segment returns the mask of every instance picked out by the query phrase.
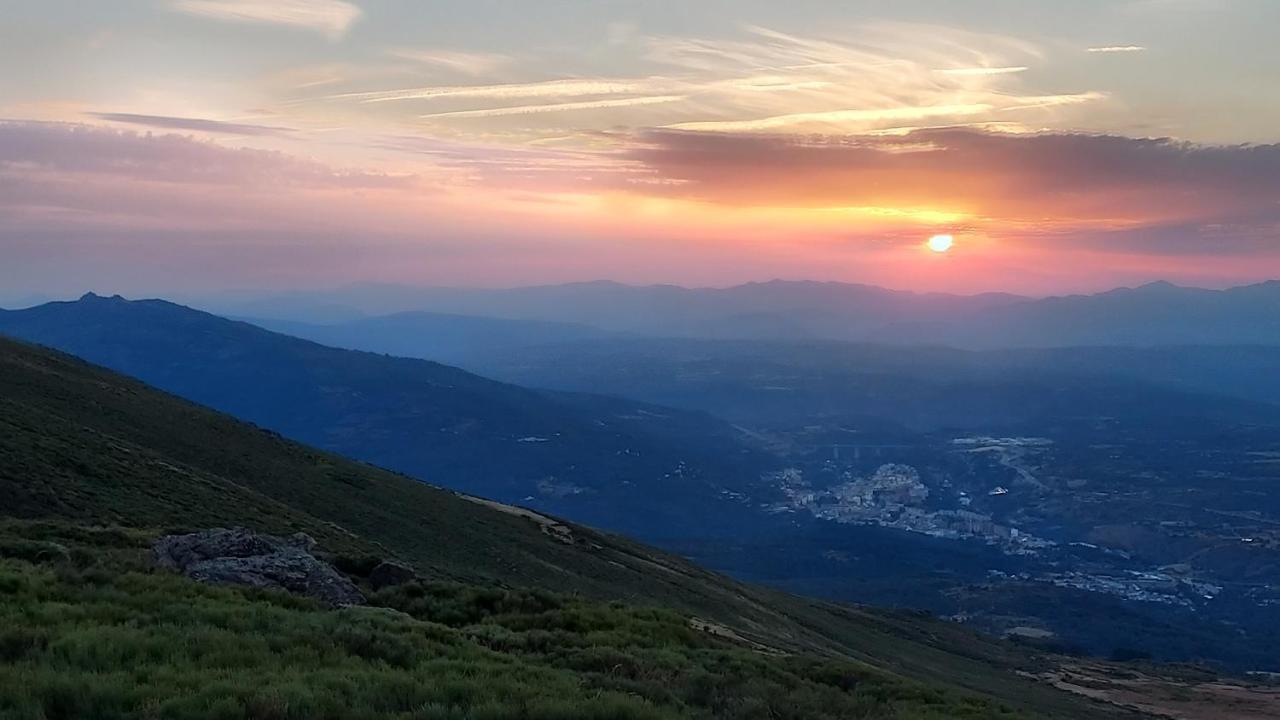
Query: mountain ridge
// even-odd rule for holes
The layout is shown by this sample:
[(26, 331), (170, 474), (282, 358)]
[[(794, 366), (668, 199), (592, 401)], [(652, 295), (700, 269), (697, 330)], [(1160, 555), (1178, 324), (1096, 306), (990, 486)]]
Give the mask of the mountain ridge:
[(504, 289), (418, 287), (397, 285), (355, 285), (323, 291), (299, 292), (241, 302), (212, 298), (191, 301), (218, 314), (324, 324), (339, 319), (354, 322), (397, 312), (417, 311), (534, 322), (569, 322), (610, 332), (653, 337), (695, 337), (709, 339), (819, 339), (900, 344), (940, 344), (972, 349), (1090, 345), (1227, 344), (1280, 344), (1280, 282), (1270, 281), (1222, 289), (1185, 287), (1162, 281), (1090, 294), (1061, 295), (1038, 298), (1001, 293), (964, 295), (893, 290), (855, 283), (773, 280), (720, 288), (689, 288), (667, 285), (636, 286), (610, 282), (579, 283)]

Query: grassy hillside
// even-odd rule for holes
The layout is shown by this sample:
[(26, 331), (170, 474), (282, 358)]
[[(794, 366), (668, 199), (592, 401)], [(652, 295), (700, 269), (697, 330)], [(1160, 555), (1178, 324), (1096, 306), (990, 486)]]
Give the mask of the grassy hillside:
[[(713, 645), (731, 656), (707, 659), (696, 641), (681, 635), (646, 656), (639, 669), (691, 669), (709, 661), (727, 677), (769, 678), (790, 689), (793, 663), (821, 676), (825, 661), (876, 669), (888, 687), (923, 680), (950, 699), (972, 694), (1013, 710), (1049, 717), (1113, 717), (1112, 712), (1015, 675), (1015, 669), (1041, 669), (1045, 660), (950, 625), (913, 616), (828, 605), (746, 586), (619, 538), (490, 505), (304, 447), (53, 351), (0, 339), (0, 492), (8, 522), (0, 589), (7, 609), (29, 621), (0, 627), (31, 627), (0, 639), (0, 649), (33, 665), (17, 671), (29, 693), (14, 700), (16, 717), (29, 716), (43, 700), (29, 694), (51, 682), (69, 694), (79, 676), (145, 660), (142, 678), (180, 688), (211, 671), (233, 688), (260, 670), (280, 682), (279, 693), (328, 693), (314, 702), (355, 702), (367, 688), (341, 679), (350, 652), (326, 645), (346, 622), (297, 601), (205, 588), (145, 571), (138, 546), (162, 530), (239, 524), (274, 532), (308, 531), (326, 551), (352, 559), (394, 556), (413, 564), (431, 581), (418, 597), (450, 596), (448, 581), (479, 589), (539, 587), (570, 594), (557, 601), (609, 616), (599, 601), (624, 601), (631, 607), (664, 607), (663, 622), (688, 627), (692, 616), (723, 629)], [(245, 659), (243, 672), (164, 633), (249, 632), (270, 626), (266, 654)], [(544, 671), (572, 672), (572, 677), (544, 684), (556, 698), (558, 682), (586, 682), (564, 653), (537, 633), (496, 644)], [(448, 663), (449, 654), (416, 635), (395, 655), (413, 671)], [(382, 634), (435, 633), (435, 626), (402, 625), (376, 615), (360, 622), (373, 627), (357, 647), (396, 646)], [(626, 687), (590, 690), (591, 699), (606, 691), (647, 699), (635, 712), (695, 713), (684, 700), (668, 703)], [(394, 685), (393, 664), (371, 649), (358, 668)], [(383, 603), (441, 625), (431, 602), (386, 598)], [(876, 690), (879, 711), (845, 716), (892, 716), (893, 692)], [(929, 701), (905, 701), (905, 717), (930, 717)], [(592, 624), (561, 628), (589, 639), (562, 639), (595, 647)], [(111, 701), (167, 708), (164, 700), (136, 695)], [(167, 614), (191, 609), (176, 631), (166, 627)], [(493, 641), (464, 634), (469, 642), (493, 652)], [(707, 693), (741, 693), (710, 682)], [(539, 629), (513, 620), (516, 635)], [(562, 717), (553, 711), (528, 712), (525, 717)], [(242, 616), (258, 619), (248, 628), (230, 620)], [(786, 662), (771, 660), (779, 653), (798, 655)], [(103, 525), (127, 530), (88, 531)], [(544, 686), (533, 669), (530, 684)], [(297, 717), (265, 712), (254, 717)], [(157, 711), (156, 716), (198, 716)], [(315, 662), (324, 672), (304, 672)]]
[(414, 583), (372, 594), (370, 606), (328, 612), (305, 599), (274, 592), (208, 587), (151, 568), (145, 550), (148, 532), (77, 527), (62, 523), (0, 523), (0, 718), (246, 718), (315, 720), (319, 718), (510, 718), (656, 720), (671, 718), (1013, 718), (1021, 715), (987, 699), (902, 679), (855, 662), (761, 654), (697, 629), (676, 612), (591, 602), (541, 591), (515, 591), (442, 583)]

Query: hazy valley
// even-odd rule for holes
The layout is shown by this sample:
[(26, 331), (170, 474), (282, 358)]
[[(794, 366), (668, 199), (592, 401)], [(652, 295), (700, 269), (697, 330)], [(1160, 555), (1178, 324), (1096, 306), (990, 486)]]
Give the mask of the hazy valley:
[(430, 363), (327, 349), (168, 304), (91, 297), (0, 315), (0, 331), (67, 350), (294, 438), (442, 485), (638, 536), (744, 579), (825, 598), (922, 609), (987, 631), (1065, 652), (1219, 663), (1236, 671), (1269, 671), (1280, 596), (1275, 595), (1280, 510), (1267, 501), (1280, 453), (1280, 407), (1264, 377), (1280, 363), (1280, 350), (1258, 345), (1140, 346), (982, 351), (810, 341), (641, 338), (575, 325), (449, 316), (450, 332), (432, 333), (440, 316), (408, 315), (357, 322), (365, 334), (342, 336), (352, 323), (291, 327), (340, 346), (383, 352), (439, 344), (442, 356), (486, 375), (552, 391), (528, 391)]

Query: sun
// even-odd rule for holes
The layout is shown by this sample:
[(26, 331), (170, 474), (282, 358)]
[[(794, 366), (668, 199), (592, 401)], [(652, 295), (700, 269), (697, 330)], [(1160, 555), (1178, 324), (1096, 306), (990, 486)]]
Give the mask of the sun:
[(929, 249), (936, 253), (945, 253), (952, 249), (954, 242), (953, 236), (948, 234), (939, 234), (929, 238), (926, 244)]

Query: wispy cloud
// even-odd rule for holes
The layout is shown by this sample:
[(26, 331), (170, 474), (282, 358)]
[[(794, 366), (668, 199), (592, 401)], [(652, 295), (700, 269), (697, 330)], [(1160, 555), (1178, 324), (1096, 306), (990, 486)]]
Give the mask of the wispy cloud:
[(403, 184), (403, 178), (383, 174), (337, 170), (321, 163), (278, 152), (244, 148), (228, 148), (215, 143), (175, 134), (151, 135), (78, 124), (22, 121), (0, 121), (0, 171), (22, 172), (27, 177), (75, 174), (117, 177), (159, 183), (328, 188), (375, 188)]
[(510, 56), (494, 53), (478, 53), (441, 50), (430, 50), (407, 48), (395, 48), (388, 51), (388, 54), (394, 57), (419, 63), (441, 67), (451, 71), (476, 77), (490, 75), (510, 65), (514, 61)]
[(1132, 53), (1145, 51), (1147, 48), (1143, 46), (1133, 45), (1114, 45), (1110, 46), (1087, 47), (1086, 52), (1093, 53)]
[(327, 96), (327, 99), (352, 99), (364, 103), (370, 103), (461, 98), (512, 99), (596, 96), (615, 94), (630, 94), (650, 92), (655, 86), (653, 81), (618, 79), (559, 79), (534, 82), (462, 86), (430, 86), (397, 90), (345, 93)]
[(177, 11), (224, 21), (273, 24), (302, 28), (321, 33), (335, 39), (341, 37), (362, 14), (360, 8), (343, 0), (171, 0), (170, 6)]
[(1029, 68), (1026, 66), (1008, 66), (1006, 67), (985, 67), (955, 68), (943, 69), (941, 72), (948, 75), (965, 76), (977, 76), (1000, 75), (1012, 74), (1026, 72)]
[(1022, 96), (1011, 98), (1013, 102), (1004, 109), (1009, 110), (1020, 110), (1050, 108), (1054, 108), (1077, 105), (1099, 101), (1107, 97), (1106, 93), (1094, 91), (1089, 91), (1081, 93), (1033, 96)]
[(504, 107), (470, 110), (438, 112), (420, 115), (422, 119), (441, 118), (461, 118), (490, 117), (604, 109), (642, 106), (678, 102), (687, 98), (680, 95), (667, 95), (665, 96), (646, 96), (606, 100), (584, 101)]
[[(928, 119), (940, 122), (973, 123), (1007, 119), (1001, 113), (1065, 106), (1102, 97), (1090, 93), (1027, 94), (1021, 77), (1042, 54), (1036, 46), (1016, 38), (967, 32), (944, 27), (874, 23), (844, 37), (803, 36), (757, 27), (749, 28), (746, 38), (729, 40), (668, 37), (650, 39), (649, 59), (717, 79), (704, 83), (696, 110), (705, 116), (666, 124), (677, 129), (726, 132), (868, 132), (891, 129), (905, 121)], [(735, 74), (768, 77), (771, 84), (792, 89), (789, 94), (752, 94), (745, 83), (730, 81)]]
[[(1002, 96), (1003, 106), (987, 103), (887, 107), (882, 109), (845, 109), (800, 113), (793, 113), (746, 120), (702, 121), (675, 123), (664, 126), (670, 129), (717, 132), (808, 131), (838, 132), (853, 129), (864, 132), (895, 131), (896, 127), (885, 127), (885, 124), (936, 118), (948, 118), (960, 121), (997, 112), (1055, 108), (1097, 101), (1107, 97), (1103, 93), (1088, 92), (1077, 94), (1034, 96)], [(987, 124), (975, 121), (974, 126)]]
[[(1036, 45), (1014, 38), (921, 25), (877, 24), (831, 37), (795, 35), (752, 26), (737, 38), (660, 37), (636, 38), (650, 67), (642, 76), (582, 76), (483, 84), (438, 84), (382, 90), (356, 90), (299, 101), (368, 105), (390, 103), (439, 104), (413, 108), (413, 118), (484, 120), (485, 131), (498, 129), (528, 141), (566, 133), (552, 114), (618, 107), (635, 108), (627, 124), (716, 131), (873, 132), (928, 118), (933, 124), (1019, 122), (1007, 113), (1035, 113), (1033, 126), (1041, 126), (1062, 108), (1103, 98), (1086, 90), (1071, 92), (1029, 92), (1022, 75), (1044, 56)], [(394, 54), (470, 74), (478, 74), (498, 68), (514, 74), (521, 70), (506, 57), (452, 52), (395, 50)], [(614, 126), (587, 122), (583, 130), (605, 130)], [(511, 117), (527, 118), (516, 127)], [(547, 116), (546, 120), (527, 119), (531, 115)]]
[(294, 132), (291, 128), (221, 121), (208, 119), (162, 116), (128, 113), (90, 112), (88, 116), (111, 122), (165, 129), (187, 130), (211, 133), (247, 136), (261, 136), (278, 135)]
[(992, 106), (984, 104), (901, 107), (872, 110), (857, 110), (851, 109), (806, 113), (795, 113), (742, 121), (712, 121), (677, 123), (667, 126), (672, 129), (696, 131), (738, 132), (752, 132), (793, 128), (821, 126), (840, 127), (852, 124), (874, 124), (887, 121), (894, 122), (943, 116), (950, 117), (978, 115), (992, 110)]

